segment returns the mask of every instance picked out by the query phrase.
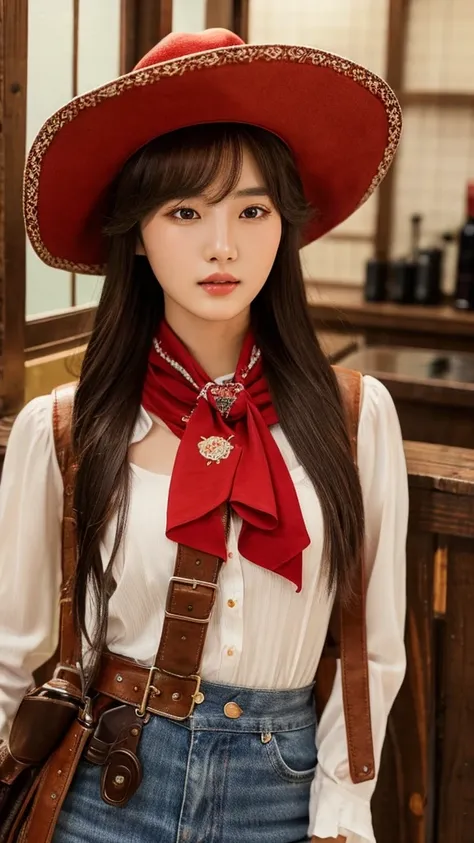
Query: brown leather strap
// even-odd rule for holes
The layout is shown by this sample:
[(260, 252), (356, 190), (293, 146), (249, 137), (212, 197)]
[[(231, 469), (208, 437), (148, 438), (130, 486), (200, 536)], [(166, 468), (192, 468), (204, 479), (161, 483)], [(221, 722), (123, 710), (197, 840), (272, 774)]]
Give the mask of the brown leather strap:
[(72, 383), (56, 388), (53, 392), (53, 429), (56, 454), (63, 480), (64, 493), (63, 498), (62, 547), (62, 582), (60, 602), (60, 663), (74, 666), (80, 661), (80, 637), (76, 635), (72, 609), (73, 585), (77, 559), (77, 549), (76, 526), (73, 505), (75, 470), (71, 447), (71, 431), (74, 396), (76, 384)]
[[(363, 553), (354, 580), (352, 601), (347, 605), (339, 604), (340, 624), (340, 649), (344, 710), (350, 772), (352, 780), (356, 783), (373, 779), (375, 775), (375, 765), (371, 723), (368, 662), (366, 632), (366, 571)], [(338, 382), (346, 413), (353, 458), (357, 463), (357, 437), (361, 400), (362, 378), (360, 373), (341, 368), (335, 367)]]
[(103, 656), (99, 674), (94, 684), (94, 689), (113, 698), (134, 704), (142, 716), (148, 713), (159, 714), (172, 719), (183, 720), (190, 716), (195, 706), (204, 700), (204, 696), (200, 690), (201, 678), (199, 674), (205, 641), (216, 593), (218, 577), (223, 563), (220, 559), (179, 544), (174, 573), (169, 585), (165, 615), (161, 638), (154, 664), (150, 669), (142, 669), (134, 663), (108, 653)]
[(24, 831), (20, 833), (21, 843), (48, 843), (52, 840), (59, 814), (87, 742), (92, 732), (92, 728), (76, 720), (70, 728), (67, 734), (53, 754), (40, 776), (35, 799)]

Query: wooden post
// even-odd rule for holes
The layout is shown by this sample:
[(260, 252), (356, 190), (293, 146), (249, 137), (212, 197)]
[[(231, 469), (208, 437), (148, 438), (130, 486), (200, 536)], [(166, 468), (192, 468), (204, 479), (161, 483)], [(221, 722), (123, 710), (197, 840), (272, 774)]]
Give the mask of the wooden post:
[(234, 5), (233, 24), (232, 28), (247, 44), (249, 36), (249, 6), (250, 0), (234, 0)]
[(24, 381), (24, 353), (26, 280), (25, 234), (22, 210), (22, 187), (26, 139), (27, 26), (27, 0), (0, 0), (0, 112), (1, 116), (0, 133), (0, 416), (13, 415), (23, 406)]
[(229, 29), (239, 35), (244, 41), (248, 41), (249, 0), (207, 0), (206, 9), (206, 27), (210, 28), (215, 27), (221, 27)]
[(206, 7), (206, 28), (220, 27), (228, 29), (232, 29), (233, 23), (233, 0), (207, 0)]
[[(409, 0), (389, 0), (389, 17), (387, 35), (387, 61), (385, 79), (398, 96), (402, 91), (406, 48), (406, 36)], [(387, 175), (378, 189), (378, 205), (376, 227), (375, 246), (376, 258), (386, 260), (390, 253), (390, 241), (393, 222), (394, 194), (396, 158)]]
[(172, 0), (122, 0), (121, 11), (121, 73), (126, 73), (132, 70), (138, 61), (162, 38), (172, 30)]

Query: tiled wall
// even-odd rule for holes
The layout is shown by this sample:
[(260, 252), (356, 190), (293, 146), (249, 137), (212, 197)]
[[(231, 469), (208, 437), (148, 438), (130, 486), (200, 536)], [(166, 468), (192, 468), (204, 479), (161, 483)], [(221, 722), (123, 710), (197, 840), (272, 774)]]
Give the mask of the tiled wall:
[(472, 65), (474, 54), (474, 7), (473, 0), (412, 0), (409, 4), (409, 25), (407, 43), (407, 59), (405, 75), (405, 85), (408, 90), (455, 91), (474, 92), (474, 77)]
[[(402, 255), (409, 247), (409, 219), (413, 213), (423, 214), (423, 244), (434, 244), (444, 231), (457, 231), (464, 217), (466, 180), (474, 177), (474, 107), (409, 106), (405, 107), (405, 126), (397, 163), (395, 186), (395, 207), (392, 247), (393, 255)], [(250, 0), (250, 41), (301, 43), (345, 55), (383, 76), (385, 69), (388, 0), (291, 0)], [(474, 92), (474, 0), (410, 0), (406, 48), (405, 86), (408, 91)], [(373, 250), (372, 241), (360, 242), (333, 240), (330, 235), (303, 251), (303, 263), (308, 277), (337, 282), (363, 283), (365, 262)], [(374, 235), (377, 203), (376, 194), (367, 204), (336, 230), (338, 234), (365, 235), (369, 238)]]
[[(436, 245), (443, 232), (457, 232), (465, 217), (465, 197), (467, 180), (474, 179), (474, 98), (471, 106), (407, 105), (405, 109), (405, 130), (397, 164), (395, 184), (395, 222), (393, 234), (393, 253), (397, 255), (406, 252), (409, 240), (409, 218), (414, 212), (422, 215), (422, 245)], [(417, 0), (409, 5), (409, 20), (404, 85), (407, 91), (421, 91), (474, 94), (474, 74), (471, 66), (474, 56), (474, 6), (472, 0)], [(452, 289), (454, 278), (448, 274), (446, 290)]]

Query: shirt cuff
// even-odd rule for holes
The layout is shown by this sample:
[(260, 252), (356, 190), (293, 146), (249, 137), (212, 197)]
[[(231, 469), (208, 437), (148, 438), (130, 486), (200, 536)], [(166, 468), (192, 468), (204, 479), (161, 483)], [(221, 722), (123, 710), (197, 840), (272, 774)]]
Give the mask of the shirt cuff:
[(336, 838), (340, 835), (345, 835), (348, 843), (376, 843), (373, 830), (370, 802), (360, 798), (352, 792), (325, 776), (318, 766), (312, 786), (309, 806), (310, 822), (308, 831), (309, 837)]

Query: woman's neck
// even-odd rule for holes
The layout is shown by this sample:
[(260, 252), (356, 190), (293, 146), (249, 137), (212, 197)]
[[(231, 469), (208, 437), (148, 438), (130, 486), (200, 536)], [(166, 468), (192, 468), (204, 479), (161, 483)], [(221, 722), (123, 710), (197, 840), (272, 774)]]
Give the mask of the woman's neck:
[(248, 330), (250, 318), (249, 313), (243, 314), (227, 322), (214, 322), (201, 319), (191, 314), (181, 312), (180, 314), (165, 312), (165, 318), (171, 328), (177, 335), (197, 362), (212, 380), (235, 372), (244, 339)]

